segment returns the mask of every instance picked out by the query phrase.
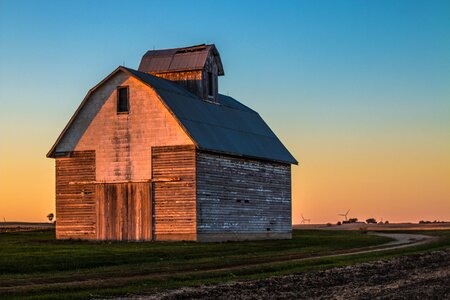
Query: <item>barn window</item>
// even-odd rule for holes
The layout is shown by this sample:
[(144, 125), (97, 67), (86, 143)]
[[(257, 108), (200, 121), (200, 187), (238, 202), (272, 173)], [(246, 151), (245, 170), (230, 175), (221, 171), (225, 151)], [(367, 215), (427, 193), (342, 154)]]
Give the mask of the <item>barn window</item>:
[(120, 113), (128, 113), (129, 111), (129, 97), (128, 87), (118, 87), (117, 90), (117, 112)]
[(214, 96), (213, 87), (213, 77), (212, 72), (208, 72), (208, 96), (214, 97), (212, 96)]

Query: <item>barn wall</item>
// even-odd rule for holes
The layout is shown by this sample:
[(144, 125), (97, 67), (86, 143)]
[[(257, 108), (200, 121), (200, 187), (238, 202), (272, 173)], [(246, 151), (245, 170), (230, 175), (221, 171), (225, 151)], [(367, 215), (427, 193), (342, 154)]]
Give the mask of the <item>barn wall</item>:
[(207, 241), (255, 239), (276, 238), (291, 238), (291, 174), (290, 165), (234, 157), (201, 152), (197, 152), (197, 219), (198, 241)]
[(154, 225), (154, 240), (196, 240), (196, 219), (195, 164), (195, 146), (169, 146), (167, 147), (156, 147), (152, 148), (152, 157), (153, 197)]
[(90, 182), (95, 181), (95, 151), (81, 151), (72, 153), (70, 157), (56, 159), (56, 214), (57, 218), (56, 229), (56, 237), (59, 239), (78, 238), (83, 239), (96, 239), (96, 228), (95, 224), (96, 220), (96, 189), (93, 183), (78, 184), (81, 182)]
[[(91, 103), (92, 107), (88, 105), (80, 114), (76, 120), (86, 120), (94, 108), (99, 107), (96, 115), (74, 147), (76, 151), (89, 150), (96, 150), (96, 177), (97, 181), (111, 182), (127, 180), (131, 181), (151, 179), (151, 146), (193, 144), (190, 139), (172, 115), (161, 102), (154, 90), (136, 79), (122, 72), (119, 72), (95, 91), (88, 100), (87, 104)], [(117, 99), (116, 90), (117, 86), (129, 86), (130, 112), (123, 114), (117, 114)], [(66, 134), (67, 137), (74, 134)]]

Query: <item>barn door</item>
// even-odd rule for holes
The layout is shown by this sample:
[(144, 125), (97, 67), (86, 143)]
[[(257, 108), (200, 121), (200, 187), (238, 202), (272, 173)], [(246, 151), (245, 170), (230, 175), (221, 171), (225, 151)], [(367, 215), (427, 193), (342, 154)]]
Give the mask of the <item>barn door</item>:
[(106, 183), (97, 185), (97, 238), (104, 240), (151, 240), (152, 224), (151, 188), (149, 183)]

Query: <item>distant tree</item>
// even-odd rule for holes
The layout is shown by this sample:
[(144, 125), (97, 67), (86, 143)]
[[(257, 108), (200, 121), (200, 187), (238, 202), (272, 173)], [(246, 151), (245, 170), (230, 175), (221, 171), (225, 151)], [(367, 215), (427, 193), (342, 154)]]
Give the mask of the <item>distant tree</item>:
[(377, 222), (375, 218), (368, 218), (366, 221), (366, 223), (371, 224), (377, 224)]
[(389, 224), (389, 221), (387, 220), (383, 223), (388, 224)]
[(49, 213), (47, 216), (47, 217), (51, 223), (52, 219), (53, 221), (54, 215), (53, 213)]
[(333, 225), (330, 223), (326, 223), (326, 227), (327, 226), (329, 227)]
[(335, 224), (338, 226), (342, 225), (343, 224), (339, 221)]
[(348, 223), (354, 223), (358, 222), (358, 218), (350, 218), (349, 220), (348, 218)]

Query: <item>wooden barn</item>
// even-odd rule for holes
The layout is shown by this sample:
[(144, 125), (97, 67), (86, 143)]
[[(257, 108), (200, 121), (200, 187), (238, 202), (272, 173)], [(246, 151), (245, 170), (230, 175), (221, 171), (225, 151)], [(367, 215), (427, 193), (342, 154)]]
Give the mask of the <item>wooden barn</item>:
[(298, 163), (263, 120), (258, 113), (234, 99), (218, 93), (218, 76), (225, 75), (219, 53), (214, 45), (199, 45), (185, 48), (149, 51), (143, 56), (138, 71), (120, 66), (89, 91), (47, 155), (56, 160), (56, 235), (58, 239), (125, 240), (173, 240), (214, 241), (260, 239), (286, 239), (291, 237), (291, 164)]

